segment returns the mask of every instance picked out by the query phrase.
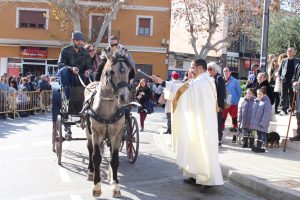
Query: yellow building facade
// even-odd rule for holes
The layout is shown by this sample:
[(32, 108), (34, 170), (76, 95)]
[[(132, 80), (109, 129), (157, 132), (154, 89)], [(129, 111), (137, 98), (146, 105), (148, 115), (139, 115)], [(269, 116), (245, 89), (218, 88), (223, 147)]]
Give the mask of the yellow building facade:
[[(16, 75), (21, 72), (24, 74), (30, 72), (38, 76), (44, 74), (54, 75), (57, 71), (57, 62), (61, 48), (67, 45), (70, 41), (73, 25), (68, 19), (63, 29), (61, 23), (51, 11), (52, 7), (44, 0), (28, 1), (21, 0), (17, 1), (10, 1), (0, 8), (0, 73), (7, 73), (12, 75)], [(136, 67), (140, 68), (149, 74), (157, 74), (164, 78), (167, 78), (168, 64), (167, 56), (170, 33), (170, 16), (171, 0), (157, 0), (153, 1), (143, 0), (132, 0), (129, 5), (124, 5), (119, 11), (115, 19), (110, 24), (107, 30), (106, 39), (102, 40), (99, 46), (104, 49), (107, 45), (107, 37), (113, 34), (118, 36), (121, 44), (125, 46), (132, 54), (136, 62)], [(90, 7), (81, 22), (81, 29), (85, 36), (86, 41), (93, 42), (98, 29), (93, 33), (95, 27), (99, 27), (99, 18), (103, 17), (103, 6), (108, 5), (100, 1), (82, 1), (81, 4)]]

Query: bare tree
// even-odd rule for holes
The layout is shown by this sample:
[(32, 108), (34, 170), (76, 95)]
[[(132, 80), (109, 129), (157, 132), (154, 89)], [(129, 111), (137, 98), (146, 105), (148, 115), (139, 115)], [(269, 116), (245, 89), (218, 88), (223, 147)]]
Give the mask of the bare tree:
[[(190, 43), (192, 46), (196, 56), (202, 58), (206, 58), (210, 50), (211, 51), (217, 51), (227, 46), (232, 41), (236, 39), (241, 33), (250, 34), (251, 32), (251, 27), (260, 20), (260, 16), (262, 12), (262, 0), (258, 1), (254, 0), (173, 0), (173, 11), (172, 15), (175, 20), (174, 22), (184, 20), (186, 24), (186, 30), (188, 31), (190, 38)], [(226, 32), (225, 37), (220, 38), (216, 38), (216, 32)], [(199, 45), (201, 40), (202, 46)]]
[[(63, 29), (68, 20), (72, 21), (74, 27), (74, 31), (81, 31), (81, 24), (82, 20), (89, 16), (87, 15), (92, 8), (95, 8), (95, 1), (85, 0), (86, 1), (80, 0), (48, 0), (51, 7), (51, 12), (55, 17), (55, 19), (61, 23), (61, 28)], [(107, 0), (102, 2), (98, 4), (97, 8), (101, 8), (103, 10), (104, 18), (103, 23), (99, 31), (95, 44), (96, 49), (99, 46), (100, 42), (103, 37), (108, 26), (111, 21), (115, 19), (118, 12), (122, 6), (128, 4), (129, 0)]]

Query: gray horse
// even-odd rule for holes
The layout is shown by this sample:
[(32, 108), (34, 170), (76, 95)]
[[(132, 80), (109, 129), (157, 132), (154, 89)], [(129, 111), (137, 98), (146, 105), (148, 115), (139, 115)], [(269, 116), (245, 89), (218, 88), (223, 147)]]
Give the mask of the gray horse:
[(100, 82), (94, 82), (88, 85), (85, 91), (85, 106), (88, 108), (84, 108), (86, 115), (85, 114), (86, 125), (87, 145), (89, 153), (88, 180), (94, 180), (93, 196), (98, 198), (101, 194), (101, 187), (100, 166), (102, 158), (103, 144), (106, 140), (110, 145), (110, 151), (111, 155), (109, 175), (113, 190), (113, 197), (120, 197), (121, 195), (117, 174), (119, 163), (119, 150), (124, 132), (125, 124), (125, 117), (128, 113), (130, 111), (128, 106), (130, 99), (130, 94), (128, 81), (130, 72), (133, 68), (128, 61), (126, 54), (119, 52), (112, 55), (106, 52), (107, 62), (103, 70)]

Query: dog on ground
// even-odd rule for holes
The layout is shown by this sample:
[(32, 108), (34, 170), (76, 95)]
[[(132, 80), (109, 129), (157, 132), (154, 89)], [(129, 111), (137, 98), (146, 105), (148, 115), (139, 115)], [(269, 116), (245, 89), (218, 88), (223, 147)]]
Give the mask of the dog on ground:
[(280, 135), (276, 132), (271, 132), (267, 134), (267, 147), (273, 148), (274, 147), (279, 147)]

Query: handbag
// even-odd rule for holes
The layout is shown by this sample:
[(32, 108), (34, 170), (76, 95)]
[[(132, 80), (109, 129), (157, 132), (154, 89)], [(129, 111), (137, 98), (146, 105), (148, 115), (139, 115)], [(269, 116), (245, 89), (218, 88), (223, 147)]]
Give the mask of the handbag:
[(154, 112), (153, 103), (149, 100), (144, 103), (144, 107), (147, 111), (147, 114), (152, 114)]
[(166, 101), (164, 97), (164, 94), (161, 94), (158, 100), (158, 104), (163, 105), (167, 102)]

